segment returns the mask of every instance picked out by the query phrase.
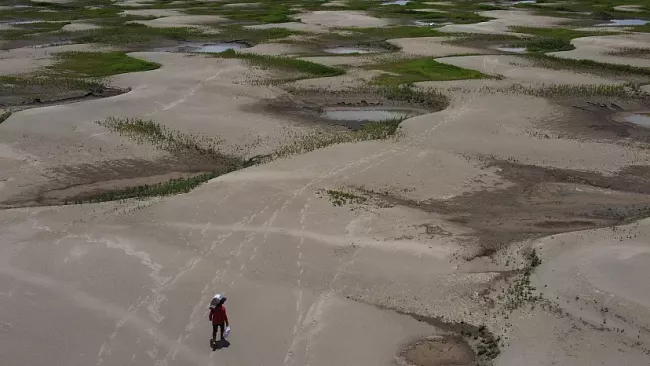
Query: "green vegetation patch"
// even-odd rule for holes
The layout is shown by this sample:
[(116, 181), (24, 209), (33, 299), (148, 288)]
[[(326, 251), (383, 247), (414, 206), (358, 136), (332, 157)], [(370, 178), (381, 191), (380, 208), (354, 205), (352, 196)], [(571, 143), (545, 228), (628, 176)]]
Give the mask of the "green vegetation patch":
[(544, 53), (551, 52), (567, 51), (575, 49), (575, 46), (571, 44), (569, 40), (562, 39), (558, 38), (547, 38), (541, 37), (521, 42), (521, 46), (526, 48), (527, 51), (532, 52)]
[(251, 44), (256, 44), (272, 40), (284, 38), (293, 35), (298, 35), (307, 34), (304, 32), (297, 31), (284, 28), (272, 28), (264, 29), (244, 28), (240, 26), (231, 26), (233, 25), (220, 28), (219, 34), (213, 35), (212, 38), (218, 38), (222, 41), (242, 41)]
[(11, 40), (28, 39), (37, 34), (58, 31), (69, 22), (38, 22), (34, 23), (11, 25), (16, 29), (10, 29), (0, 30), (0, 39)]
[(569, 70), (585, 73), (602, 74), (609, 74), (627, 76), (633, 76), (646, 78), (650, 76), (650, 68), (639, 67), (623, 64), (618, 64), (604, 63), (586, 59), (577, 59), (561, 58), (556, 56), (543, 54), (529, 54), (521, 56), (531, 59), (539, 66), (552, 69)]
[(296, 20), (291, 16), (299, 13), (295, 10), (290, 9), (290, 6), (284, 5), (273, 5), (267, 6), (263, 5), (255, 8), (225, 8), (221, 7), (217, 8), (204, 7), (196, 8), (187, 8), (184, 13), (201, 15), (212, 14), (222, 16), (234, 21), (266, 24), (271, 23), (278, 23), (291, 22)]
[(171, 27), (167, 28), (151, 27), (136, 23), (128, 23), (126, 24), (115, 24), (97, 29), (81, 32), (72, 32), (68, 34), (80, 43), (92, 43), (131, 48), (140, 48), (166, 42), (213, 41), (241, 41), (251, 44), (255, 44), (275, 39), (285, 38), (291, 35), (302, 34), (302, 32), (281, 28), (261, 29), (251, 29), (232, 25), (221, 27), (218, 34), (212, 34), (206, 33), (199, 29), (191, 27)]
[(566, 28), (545, 28), (533, 27), (513, 26), (509, 29), (514, 32), (534, 35), (536, 37), (529, 39), (517, 40), (515, 43), (508, 45), (514, 47), (525, 47), (530, 52), (544, 53), (551, 52), (566, 51), (576, 49), (570, 41), (575, 38), (593, 36), (598, 36), (616, 34), (609, 32), (592, 32), (582, 31)]
[(114, 7), (107, 6), (98, 8), (91, 8), (84, 6), (87, 4), (79, 3), (58, 4), (44, 3), (39, 3), (32, 7), (18, 8), (8, 9), (0, 11), (0, 19), (17, 21), (22, 20), (64, 21), (87, 19), (102, 18), (117, 17), (121, 9)]
[(73, 32), (69, 34), (79, 43), (92, 43), (116, 46), (123, 46), (130, 47), (145, 46), (162, 40), (185, 41), (199, 39), (211, 39), (215, 35), (205, 35), (201, 30), (190, 27), (174, 27), (166, 28), (150, 27), (145, 25), (134, 23), (130, 23), (117, 26), (106, 27), (82, 32)]
[(639, 32), (650, 33), (650, 23), (647, 24), (638, 26), (636, 26), (632, 27), (632, 31), (637, 32)]
[(98, 52), (66, 52), (55, 55), (59, 62), (48, 68), (64, 74), (74, 76), (97, 77), (104, 77), (124, 73), (155, 70), (159, 68), (160, 64), (146, 61), (131, 57), (122, 52), (110, 52), (106, 53)]
[(346, 28), (341, 30), (354, 32), (355, 34), (348, 37), (358, 38), (359, 36), (383, 39), (408, 38), (423, 37), (431, 37), (446, 36), (449, 34), (445, 34), (431, 27), (407, 26), (394, 26), (390, 27), (362, 28)]
[(377, 82), (384, 85), (392, 85), (405, 84), (424, 81), (438, 81), (487, 78), (490, 77), (476, 70), (467, 69), (452, 65), (441, 63), (431, 58), (423, 58), (419, 59), (414, 59), (392, 62), (376, 65), (369, 66), (369, 68), (400, 74), (396, 76), (392, 75), (383, 75), (376, 78)]
[(212, 55), (213, 57), (242, 59), (252, 65), (264, 68), (280, 69), (304, 73), (318, 77), (327, 77), (345, 74), (343, 70), (312, 62), (285, 57), (240, 53), (230, 50), (226, 51)]
[(435, 8), (434, 5), (414, 1), (410, 2), (405, 5), (379, 5), (376, 1), (348, 0), (346, 10), (363, 10), (367, 11), (373, 16), (385, 18), (403, 18), (437, 22), (452, 22), (458, 24), (465, 24), (476, 23), (490, 20), (491, 18), (480, 15), (476, 12), (483, 10), (492, 10), (497, 8), (489, 5), (462, 3), (457, 3), (452, 7), (444, 7), (445, 12), (429, 12), (417, 11), (420, 9)]

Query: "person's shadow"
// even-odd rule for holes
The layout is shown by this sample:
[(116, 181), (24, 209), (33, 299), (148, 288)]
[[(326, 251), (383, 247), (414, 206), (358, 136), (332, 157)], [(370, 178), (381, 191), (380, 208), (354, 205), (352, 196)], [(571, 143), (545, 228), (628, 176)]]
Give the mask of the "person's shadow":
[(231, 343), (227, 340), (226, 339), (217, 341), (215, 341), (212, 339), (210, 339), (210, 345), (213, 351), (215, 351), (218, 349), (227, 348), (229, 347)]

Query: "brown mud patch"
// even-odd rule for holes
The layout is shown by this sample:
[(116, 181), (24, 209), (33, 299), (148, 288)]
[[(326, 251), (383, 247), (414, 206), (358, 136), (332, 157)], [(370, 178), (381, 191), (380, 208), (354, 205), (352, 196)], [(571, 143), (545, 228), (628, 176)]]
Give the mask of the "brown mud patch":
[(39, 48), (46, 48), (49, 46), (63, 45), (75, 43), (73, 37), (58, 34), (48, 33), (34, 33), (27, 35), (23, 38), (15, 39), (5, 39), (0, 45), (0, 50), (6, 51), (12, 49), (32, 47)]
[(139, 186), (153, 185), (166, 182), (173, 179), (185, 178), (224, 168), (226, 166), (210, 161), (204, 161), (193, 159), (170, 159), (154, 161), (131, 159), (116, 160), (87, 164), (61, 167), (49, 170), (45, 174), (48, 179), (47, 183), (34, 189), (11, 198), (0, 203), (0, 207), (7, 208), (56, 205), (61, 205), (85, 202), (104, 193)]
[(83, 88), (66, 88), (64, 84), (60, 87), (64, 90), (57, 90), (55, 85), (50, 86), (46, 85), (32, 84), (34, 85), (23, 85), (15, 87), (0, 88), (0, 108), (10, 108), (23, 109), (63, 104), (73, 103), (87, 100), (105, 98), (115, 96), (129, 92), (131, 89), (125, 89), (102, 86)]
[[(399, 353), (398, 359), (402, 364), (417, 365), (461, 365), (484, 366), (491, 365), (493, 360), (501, 353), (500, 346), (501, 338), (496, 336), (484, 325), (477, 326), (463, 321), (459, 322), (448, 322), (439, 317), (433, 317), (398, 311), (399, 314), (407, 315), (417, 320), (428, 324), (439, 329), (445, 334), (435, 337), (429, 337), (415, 342), (405, 348)], [(409, 350), (414, 351), (407, 357)]]
[(565, 232), (606, 227), (626, 223), (650, 216), (650, 166), (630, 166), (609, 177), (600, 173), (534, 166), (504, 161), (492, 161), (486, 167), (497, 167), (499, 176), (513, 184), (508, 187), (467, 193), (447, 200), (435, 199), (417, 202), (387, 194), (370, 193), (390, 203), (419, 209), (443, 215), (449, 221), (467, 227), (474, 232), (468, 236), (474, 237), (479, 247), (476, 256), (488, 256), (511, 243)]
[(470, 346), (460, 338), (452, 336), (440, 336), (436, 337), (432, 337), (418, 341), (414, 343), (401, 352), (400, 356), (407, 364), (419, 366), (449, 366), (453, 365), (464, 366), (468, 366), (473, 365), (474, 359), (474, 353)]
[(622, 112), (650, 109), (650, 96), (644, 100), (636, 101), (632, 99), (621, 100), (608, 98), (594, 99), (573, 99), (555, 102), (562, 110), (562, 116), (543, 123), (548, 127), (574, 138), (583, 138), (606, 139), (616, 142), (621, 141), (621, 138), (625, 138), (629, 141), (636, 141), (650, 144), (650, 129), (627, 122), (616, 121), (613, 117)]

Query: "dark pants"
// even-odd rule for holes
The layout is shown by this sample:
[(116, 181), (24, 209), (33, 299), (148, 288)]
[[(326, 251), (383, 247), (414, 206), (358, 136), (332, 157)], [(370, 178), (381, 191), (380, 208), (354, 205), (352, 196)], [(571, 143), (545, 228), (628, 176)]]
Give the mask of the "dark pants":
[(213, 326), (212, 337), (213, 340), (216, 340), (216, 336), (219, 326), (220, 328), (220, 339), (223, 340), (224, 340), (224, 332), (225, 328), (224, 323), (218, 324), (213, 323), (212, 326)]

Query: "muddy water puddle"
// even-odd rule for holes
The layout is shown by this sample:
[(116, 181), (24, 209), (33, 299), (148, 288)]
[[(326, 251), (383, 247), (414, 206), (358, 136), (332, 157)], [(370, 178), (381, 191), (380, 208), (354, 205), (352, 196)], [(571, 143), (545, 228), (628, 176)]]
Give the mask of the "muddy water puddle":
[(429, 27), (442, 26), (455, 24), (453, 22), (443, 21), (433, 22), (435, 21), (421, 20), (416, 20), (411, 23), (411, 24), (424, 27), (426, 26)]
[(475, 356), (474, 352), (468, 344), (463, 340), (457, 337), (449, 336), (441, 336), (437, 337), (432, 337), (416, 342), (400, 353), (401, 358), (405, 360), (408, 364), (420, 366), (443, 366), (447, 365), (468, 366), (474, 364)]
[(644, 25), (649, 23), (650, 21), (646, 20), (638, 19), (612, 19), (607, 23), (603, 23), (595, 25), (598, 26), (639, 26)]
[(516, 53), (524, 53), (528, 50), (524, 47), (497, 47), (496, 49), (503, 52)]
[(423, 20), (416, 20), (412, 23), (415, 25), (420, 26), (435, 26), (438, 25), (434, 22), (427, 21)]
[(410, 0), (393, 0), (395, 1), (390, 1), (381, 3), (381, 5), (385, 6), (390, 5), (398, 5), (403, 6), (411, 2)]
[(187, 42), (173, 47), (168, 47), (156, 49), (155, 51), (162, 52), (180, 52), (215, 53), (219, 53), (224, 52), (230, 50), (238, 50), (250, 47), (248, 44), (241, 42), (223, 42), (201, 43)]
[(25, 25), (30, 24), (45, 23), (45, 21), (41, 20), (25, 20), (21, 21), (15, 21), (9, 22), (6, 24), (13, 25)]
[(650, 111), (643, 111), (645, 112), (629, 113), (622, 113), (617, 116), (615, 116), (615, 120), (622, 122), (626, 122), (634, 124), (643, 127), (650, 128)]
[(401, 120), (420, 115), (427, 112), (409, 108), (372, 107), (329, 107), (323, 109), (321, 116), (322, 117), (352, 129), (357, 129), (368, 123), (392, 120)]

